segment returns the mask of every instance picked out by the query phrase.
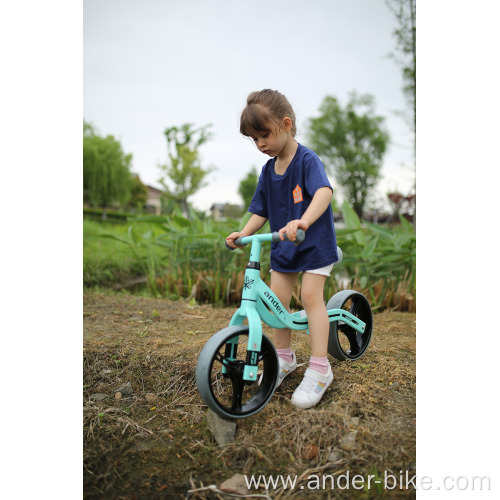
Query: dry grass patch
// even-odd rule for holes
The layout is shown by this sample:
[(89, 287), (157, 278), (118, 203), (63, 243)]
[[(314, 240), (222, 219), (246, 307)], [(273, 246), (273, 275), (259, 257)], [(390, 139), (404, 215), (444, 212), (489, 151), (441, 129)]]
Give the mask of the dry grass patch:
[[(187, 491), (221, 483), (235, 474), (282, 474), (302, 477), (294, 491), (280, 489), (266, 493), (272, 498), (327, 498), (327, 490), (316, 492), (305, 488), (310, 474), (334, 477), (349, 469), (351, 475), (383, 474), (385, 470), (398, 476), (400, 470), (413, 472), (415, 467), (415, 314), (386, 312), (375, 315), (373, 340), (365, 356), (356, 362), (341, 362), (331, 359), (335, 380), (319, 405), (307, 411), (294, 408), (289, 401), (305, 370), (309, 354), (309, 338), (297, 332), (293, 340), (300, 368), (286, 379), (266, 407), (256, 415), (239, 421), (236, 440), (224, 448), (217, 446), (206, 426), (206, 409), (196, 389), (195, 376), (196, 360), (204, 344), (213, 333), (227, 326), (234, 310), (129, 296), (86, 294), (84, 300), (84, 389), (83, 393), (84, 479), (85, 498), (186, 498)], [(375, 498), (383, 493), (378, 490), (356, 492), (352, 490), (329, 492), (334, 498)], [(384, 492), (386, 498), (414, 498), (414, 492), (394, 490)], [(129, 382), (133, 389), (133, 396), (116, 399), (115, 391)], [(215, 491), (199, 490), (191, 498), (225, 498)], [(89, 397), (98, 393), (107, 394), (107, 398), (100, 402)]]

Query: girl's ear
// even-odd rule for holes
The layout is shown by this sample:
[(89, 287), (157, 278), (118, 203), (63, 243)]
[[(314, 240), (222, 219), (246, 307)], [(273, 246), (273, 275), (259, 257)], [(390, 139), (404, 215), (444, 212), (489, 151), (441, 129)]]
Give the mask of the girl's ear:
[(292, 128), (293, 124), (292, 120), (288, 117), (285, 117), (282, 122), (283, 124), (283, 129), (287, 132), (289, 132)]

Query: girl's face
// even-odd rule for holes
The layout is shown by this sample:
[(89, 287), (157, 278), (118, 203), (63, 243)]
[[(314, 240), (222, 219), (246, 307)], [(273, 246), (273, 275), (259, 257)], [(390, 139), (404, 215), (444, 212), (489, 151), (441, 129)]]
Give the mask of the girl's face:
[(267, 131), (259, 132), (252, 138), (259, 151), (272, 157), (278, 156), (281, 152), (290, 138), (290, 132), (281, 127), (273, 126)]

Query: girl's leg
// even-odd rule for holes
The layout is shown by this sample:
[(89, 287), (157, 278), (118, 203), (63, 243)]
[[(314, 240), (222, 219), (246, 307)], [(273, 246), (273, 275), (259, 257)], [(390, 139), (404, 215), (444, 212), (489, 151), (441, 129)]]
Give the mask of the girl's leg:
[[(277, 387), (281, 384), (285, 377), (291, 373), (296, 369), (297, 365), (295, 354), (291, 350), (291, 329), (277, 329), (273, 328), (273, 341), (278, 354), (280, 369)], [(294, 285), (299, 273), (282, 273), (274, 271), (271, 274), (271, 289), (276, 295), (284, 307), (289, 311), (289, 307), (292, 295)]]
[(302, 284), (301, 299), (307, 314), (309, 325), (311, 348), (311, 356), (323, 358), (327, 356), (328, 341), (329, 335), (329, 327), (330, 327), (328, 315), (324, 301), (324, 285), (326, 280), (326, 276), (317, 274), (313, 274), (305, 272), (302, 278)]
[[(276, 295), (284, 307), (289, 311), (290, 303), (294, 286), (299, 273), (284, 273), (273, 271), (271, 274), (271, 289)], [(277, 329), (273, 328), (273, 340), (276, 349), (286, 349), (291, 347), (291, 330), (287, 328), (281, 329)]]
[(327, 358), (327, 354), (329, 330), (329, 323), (328, 314), (323, 299), (326, 276), (304, 272), (302, 279), (302, 291), (301, 298), (308, 317), (311, 346), (311, 357), (309, 366), (304, 375), (304, 379), (294, 392), (291, 401), (294, 406), (306, 409), (315, 406), (321, 399), (323, 395), (332, 382), (333, 378), (330, 365)]

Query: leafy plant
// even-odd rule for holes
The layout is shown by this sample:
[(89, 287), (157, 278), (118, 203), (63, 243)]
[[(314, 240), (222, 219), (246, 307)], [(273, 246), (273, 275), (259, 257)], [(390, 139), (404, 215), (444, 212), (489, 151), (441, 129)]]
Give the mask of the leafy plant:
[[(227, 251), (224, 242), (227, 235), (245, 224), (247, 215), (240, 221), (231, 220), (222, 223), (209, 219), (201, 219), (195, 216), (189, 221), (178, 209), (169, 215), (137, 217), (129, 220), (130, 225), (125, 233), (109, 232), (100, 236), (108, 240), (118, 242), (127, 247), (137, 269), (147, 278), (147, 285), (151, 294), (174, 298), (184, 298), (191, 301), (230, 305), (240, 301), (249, 249)], [(374, 309), (395, 308), (402, 310), (415, 310), (415, 232), (412, 226), (402, 217), (398, 226), (388, 227), (362, 222), (350, 206), (346, 202), (342, 206), (345, 228), (337, 229), (337, 243), (343, 249), (344, 259), (325, 284), (326, 299), (344, 287), (334, 278), (341, 272), (346, 273), (350, 281), (345, 287), (353, 288), (362, 292), (368, 297)], [(267, 281), (269, 274), (269, 245), (263, 245), (261, 252), (261, 277)], [(290, 306), (300, 309), (300, 282)], [(270, 227), (267, 223), (261, 231), (268, 232)]]
[(161, 267), (161, 260), (165, 258), (156, 249), (153, 232), (149, 230), (143, 233), (139, 233), (132, 224), (128, 230), (128, 237), (127, 239), (111, 234), (101, 234), (100, 237), (113, 239), (125, 244), (130, 248), (136, 260), (142, 269), (145, 276), (147, 276), (149, 286), (155, 295), (158, 295), (158, 289), (156, 283), (156, 276), (158, 271)]
[(405, 295), (408, 300), (414, 301), (416, 281), (415, 277), (416, 265), (416, 237), (414, 228), (404, 217), (400, 216), (400, 225), (392, 227), (381, 226), (365, 222), (363, 226), (355, 211), (345, 201), (342, 206), (342, 211), (346, 228), (337, 230), (337, 237), (344, 254), (344, 260), (342, 264), (362, 289), (368, 288), (373, 308), (379, 308), (384, 304), (392, 304), (395, 292)]

